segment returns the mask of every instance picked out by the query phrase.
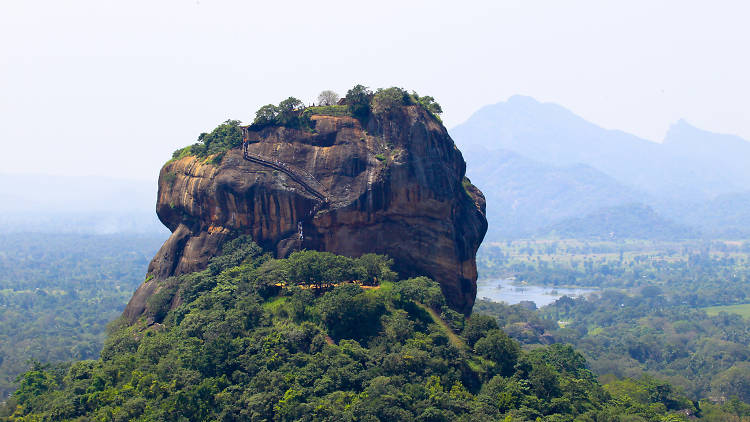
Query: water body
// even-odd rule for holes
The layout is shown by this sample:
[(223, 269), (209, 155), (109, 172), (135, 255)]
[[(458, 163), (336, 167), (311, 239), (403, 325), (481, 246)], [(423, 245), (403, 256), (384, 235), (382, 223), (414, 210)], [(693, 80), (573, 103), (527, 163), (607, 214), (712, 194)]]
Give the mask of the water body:
[(552, 303), (559, 298), (565, 295), (571, 297), (584, 296), (590, 293), (597, 291), (596, 289), (572, 288), (565, 288), (549, 286), (543, 286), (523, 284), (518, 284), (515, 280), (503, 279), (491, 279), (477, 281), (477, 299), (484, 298), (494, 302), (504, 302), (510, 304), (516, 304), (522, 301), (533, 301), (538, 308)]

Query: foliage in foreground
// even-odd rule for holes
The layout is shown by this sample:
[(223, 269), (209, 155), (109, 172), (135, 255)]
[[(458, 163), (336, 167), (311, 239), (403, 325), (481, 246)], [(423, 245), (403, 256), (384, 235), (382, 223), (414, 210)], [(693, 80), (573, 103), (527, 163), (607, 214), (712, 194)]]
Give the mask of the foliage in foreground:
[[(513, 420), (580, 421), (618, 420), (620, 414), (640, 415), (627, 420), (682, 420), (684, 414), (696, 412), (692, 404), (664, 385), (648, 381), (636, 382), (638, 395), (632, 395), (633, 387), (607, 392), (585, 366), (585, 360), (569, 346), (555, 345), (525, 352), (490, 320), (475, 318), (465, 321), (447, 308), (438, 285), (425, 277), (381, 284), (379, 289), (366, 289), (354, 284), (343, 284), (316, 294), (318, 290), (296, 286), (275, 292), (265, 275), (270, 259), (253, 243), (241, 238), (224, 248), (225, 255), (215, 258), (207, 270), (182, 277), (178, 293), (183, 302), (167, 312), (162, 321), (145, 328), (144, 320), (134, 326), (114, 323), (100, 359), (59, 366), (37, 366), (20, 378), (20, 387), (5, 407), (10, 420), (129, 420), (154, 421), (217, 420), (354, 420), (383, 421)], [(459, 338), (447, 326), (462, 330)]]

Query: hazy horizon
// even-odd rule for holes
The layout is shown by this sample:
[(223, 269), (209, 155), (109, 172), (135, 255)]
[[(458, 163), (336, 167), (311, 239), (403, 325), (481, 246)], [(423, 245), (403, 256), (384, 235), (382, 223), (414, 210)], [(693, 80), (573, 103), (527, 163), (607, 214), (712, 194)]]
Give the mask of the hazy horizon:
[(750, 5), (736, 1), (706, 3), (677, 1), (607, 4), (594, 1), (551, 2), (383, 2), (366, 6), (340, 1), (309, 3), (257, 4), (229, 1), (182, 1), (110, 3), (82, 0), (62, 3), (48, 1), (5, 4), (0, 19), (0, 33), (7, 42), (0, 45), (0, 86), (4, 95), (0, 99), (0, 135), (6, 156), (0, 172), (105, 176), (153, 181), (160, 167), (175, 149), (194, 142), (198, 135), (229, 118), (250, 122), (259, 106), (295, 96), (310, 104), (321, 90), (332, 89), (342, 94), (357, 82), (373, 87), (399, 86), (435, 97), (443, 106), (445, 126), (454, 127), (481, 107), (520, 94), (561, 105), (603, 128), (621, 130), (649, 140), (661, 140), (671, 124), (682, 118), (700, 129), (750, 138), (749, 83), (750, 61), (742, 52), (750, 40), (750, 29), (744, 24)]
[[(0, 176), (23, 176), (60, 177), (83, 180), (93, 178), (116, 181), (151, 182), (157, 183), (159, 166), (154, 174), (150, 178), (140, 177), (116, 177), (108, 175), (104, 176), (80, 174), (72, 174), (54, 173), (39, 171), (34, 171), (4, 172), (0, 169)], [(458, 127), (466, 123), (479, 112), (484, 108), (506, 103), (515, 97), (528, 98), (541, 104), (551, 104), (566, 110), (571, 111), (563, 105), (553, 102), (543, 102), (539, 101), (535, 98), (521, 94), (513, 94), (504, 100), (479, 106), (474, 112), (469, 115), (465, 121), (459, 122), (455, 125), (447, 129), (451, 132)], [(682, 117), (670, 124), (662, 139), (653, 139), (638, 137), (642, 140), (651, 142), (657, 144), (662, 144), (671, 129), (681, 124), (685, 124), (701, 131), (708, 131), (705, 129), (697, 126)], [(621, 132), (635, 136), (635, 135), (619, 128), (606, 128), (589, 121), (589, 123), (595, 124), (603, 129)], [(717, 132), (710, 132), (715, 134), (737, 136), (736, 134)], [(185, 142), (182, 146), (186, 146), (196, 141)], [(750, 139), (740, 138), (743, 140), (750, 143)], [(165, 157), (162, 162), (166, 162), (169, 158)]]

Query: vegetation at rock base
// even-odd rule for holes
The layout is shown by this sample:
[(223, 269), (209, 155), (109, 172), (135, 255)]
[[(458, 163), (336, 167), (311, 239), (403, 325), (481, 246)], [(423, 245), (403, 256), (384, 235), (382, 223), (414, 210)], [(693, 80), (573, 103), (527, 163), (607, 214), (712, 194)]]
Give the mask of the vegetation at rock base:
[[(221, 256), (213, 259), (206, 270), (182, 276), (173, 293), (181, 297), (147, 327), (147, 318), (133, 326), (114, 322), (100, 359), (53, 366), (37, 365), (20, 378), (20, 386), (3, 409), (9, 420), (366, 420), (377, 421), (519, 420), (574, 421), (619, 420), (617, 415), (640, 415), (631, 420), (682, 420), (697, 411), (692, 403), (666, 384), (651, 379), (631, 380), (603, 388), (585, 365), (584, 358), (567, 345), (555, 345), (524, 351), (491, 320), (468, 320), (456, 335), (438, 315), (448, 312), (438, 284), (426, 278), (380, 282), (378, 288), (365, 289), (349, 282), (322, 289), (312, 289), (306, 284), (278, 289), (277, 280), (304, 268), (300, 263), (317, 264), (294, 279), (318, 280), (319, 271), (332, 269), (343, 280), (355, 274), (341, 274), (343, 258), (309, 251), (288, 260), (273, 260), (245, 237), (226, 245)], [(387, 273), (387, 258), (371, 256), (363, 260), (374, 264), (372, 274)]]
[(39, 234), (0, 234), (0, 403), (16, 388), (15, 378), (30, 367), (30, 360), (52, 363), (64, 361), (97, 358), (103, 344), (106, 324), (119, 316), (133, 291), (143, 279), (143, 275), (150, 259), (164, 240), (162, 236), (113, 235)]
[[(130, 249), (107, 236), (46, 236), (46, 248), (31, 244), (26, 234), (3, 240), (8, 247), (0, 255), (4, 270), (0, 333), (7, 389), (13, 375), (26, 368), (24, 360), (27, 353), (45, 363), (33, 362), (0, 414), (10, 420), (506, 420), (685, 420), (689, 417), (713, 421), (749, 420), (750, 412), (749, 320), (724, 312), (730, 305), (747, 300), (748, 263), (745, 243), (534, 241), (504, 243), (480, 254), (480, 271), (512, 272), (518, 280), (551, 285), (576, 284), (607, 289), (587, 299), (565, 297), (543, 308), (478, 301), (470, 320), (447, 308), (438, 284), (424, 277), (399, 281), (388, 258), (373, 254), (350, 258), (312, 251), (296, 252), (287, 259), (273, 259), (245, 238), (228, 245), (206, 270), (158, 282), (163, 289), (149, 300), (144, 319), (134, 327), (113, 324), (100, 359), (63, 364), (61, 360), (94, 358), (100, 349), (102, 324), (119, 313), (153, 252), (138, 254), (138, 269), (127, 285), (116, 289), (107, 282), (128, 273)], [(92, 251), (58, 244), (67, 240), (102, 252), (96, 260), (77, 258)], [(30, 280), (49, 280), (36, 291), (29, 290)], [(100, 284), (89, 276), (96, 271), (105, 277)], [(67, 288), (71, 280), (79, 280), (80, 287)], [(711, 305), (713, 314), (708, 316), (702, 308)], [(51, 251), (66, 251), (56, 258)]]

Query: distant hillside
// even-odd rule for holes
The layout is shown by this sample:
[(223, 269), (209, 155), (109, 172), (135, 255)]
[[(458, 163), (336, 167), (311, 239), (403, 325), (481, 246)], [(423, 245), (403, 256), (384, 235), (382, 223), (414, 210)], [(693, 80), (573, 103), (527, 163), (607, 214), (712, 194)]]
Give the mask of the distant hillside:
[(534, 161), (507, 150), (487, 151), (479, 148), (465, 151), (464, 156), (468, 163), (467, 175), (484, 193), (487, 203), (487, 217), (490, 224), (486, 238), (491, 240), (529, 235), (555, 221), (592, 212), (600, 208), (640, 201), (645, 195), (623, 185), (612, 178), (589, 166), (581, 164), (563, 167), (554, 166)]
[(741, 192), (721, 195), (711, 200), (695, 204), (664, 206), (664, 210), (657, 208), (659, 212), (670, 218), (679, 218), (679, 221), (697, 228), (711, 237), (732, 238), (750, 238), (750, 192)]
[[(715, 193), (747, 190), (750, 185), (750, 142), (733, 135), (718, 134), (695, 128), (682, 119), (672, 125), (664, 139), (662, 146), (670, 158), (683, 165), (689, 166), (689, 170), (696, 178), (700, 178), (704, 183), (712, 185)], [(719, 185), (728, 183), (728, 187)]]
[(530, 97), (514, 96), (507, 101), (484, 107), (450, 132), (463, 151), (479, 147), (490, 149), (506, 149), (538, 161), (555, 165), (588, 164), (624, 184), (655, 195), (682, 201), (707, 199), (717, 195), (750, 189), (750, 167), (744, 164), (750, 162), (750, 143), (737, 137), (715, 134), (694, 128), (683, 121), (676, 123), (662, 145), (620, 131), (604, 129), (585, 120), (559, 105), (539, 102)]
[(681, 119), (671, 127), (663, 143), (652, 142), (620, 131), (602, 129), (558, 105), (539, 102), (530, 97), (514, 96), (504, 102), (484, 107), (450, 132), (467, 161), (467, 175), (486, 195), (489, 226), (487, 240), (526, 236), (552, 226), (564, 219), (594, 212), (598, 209), (633, 203), (647, 204), (663, 216), (683, 225), (699, 228), (702, 233), (715, 237), (742, 237), (750, 234), (750, 142), (736, 136), (717, 134), (697, 129)]
[(701, 234), (689, 227), (678, 224), (661, 216), (651, 208), (642, 204), (628, 204), (625, 205), (601, 209), (587, 215), (580, 217), (569, 218), (556, 223), (541, 231), (540, 234), (558, 236), (563, 238), (630, 239), (652, 239), (669, 240), (695, 238)]

